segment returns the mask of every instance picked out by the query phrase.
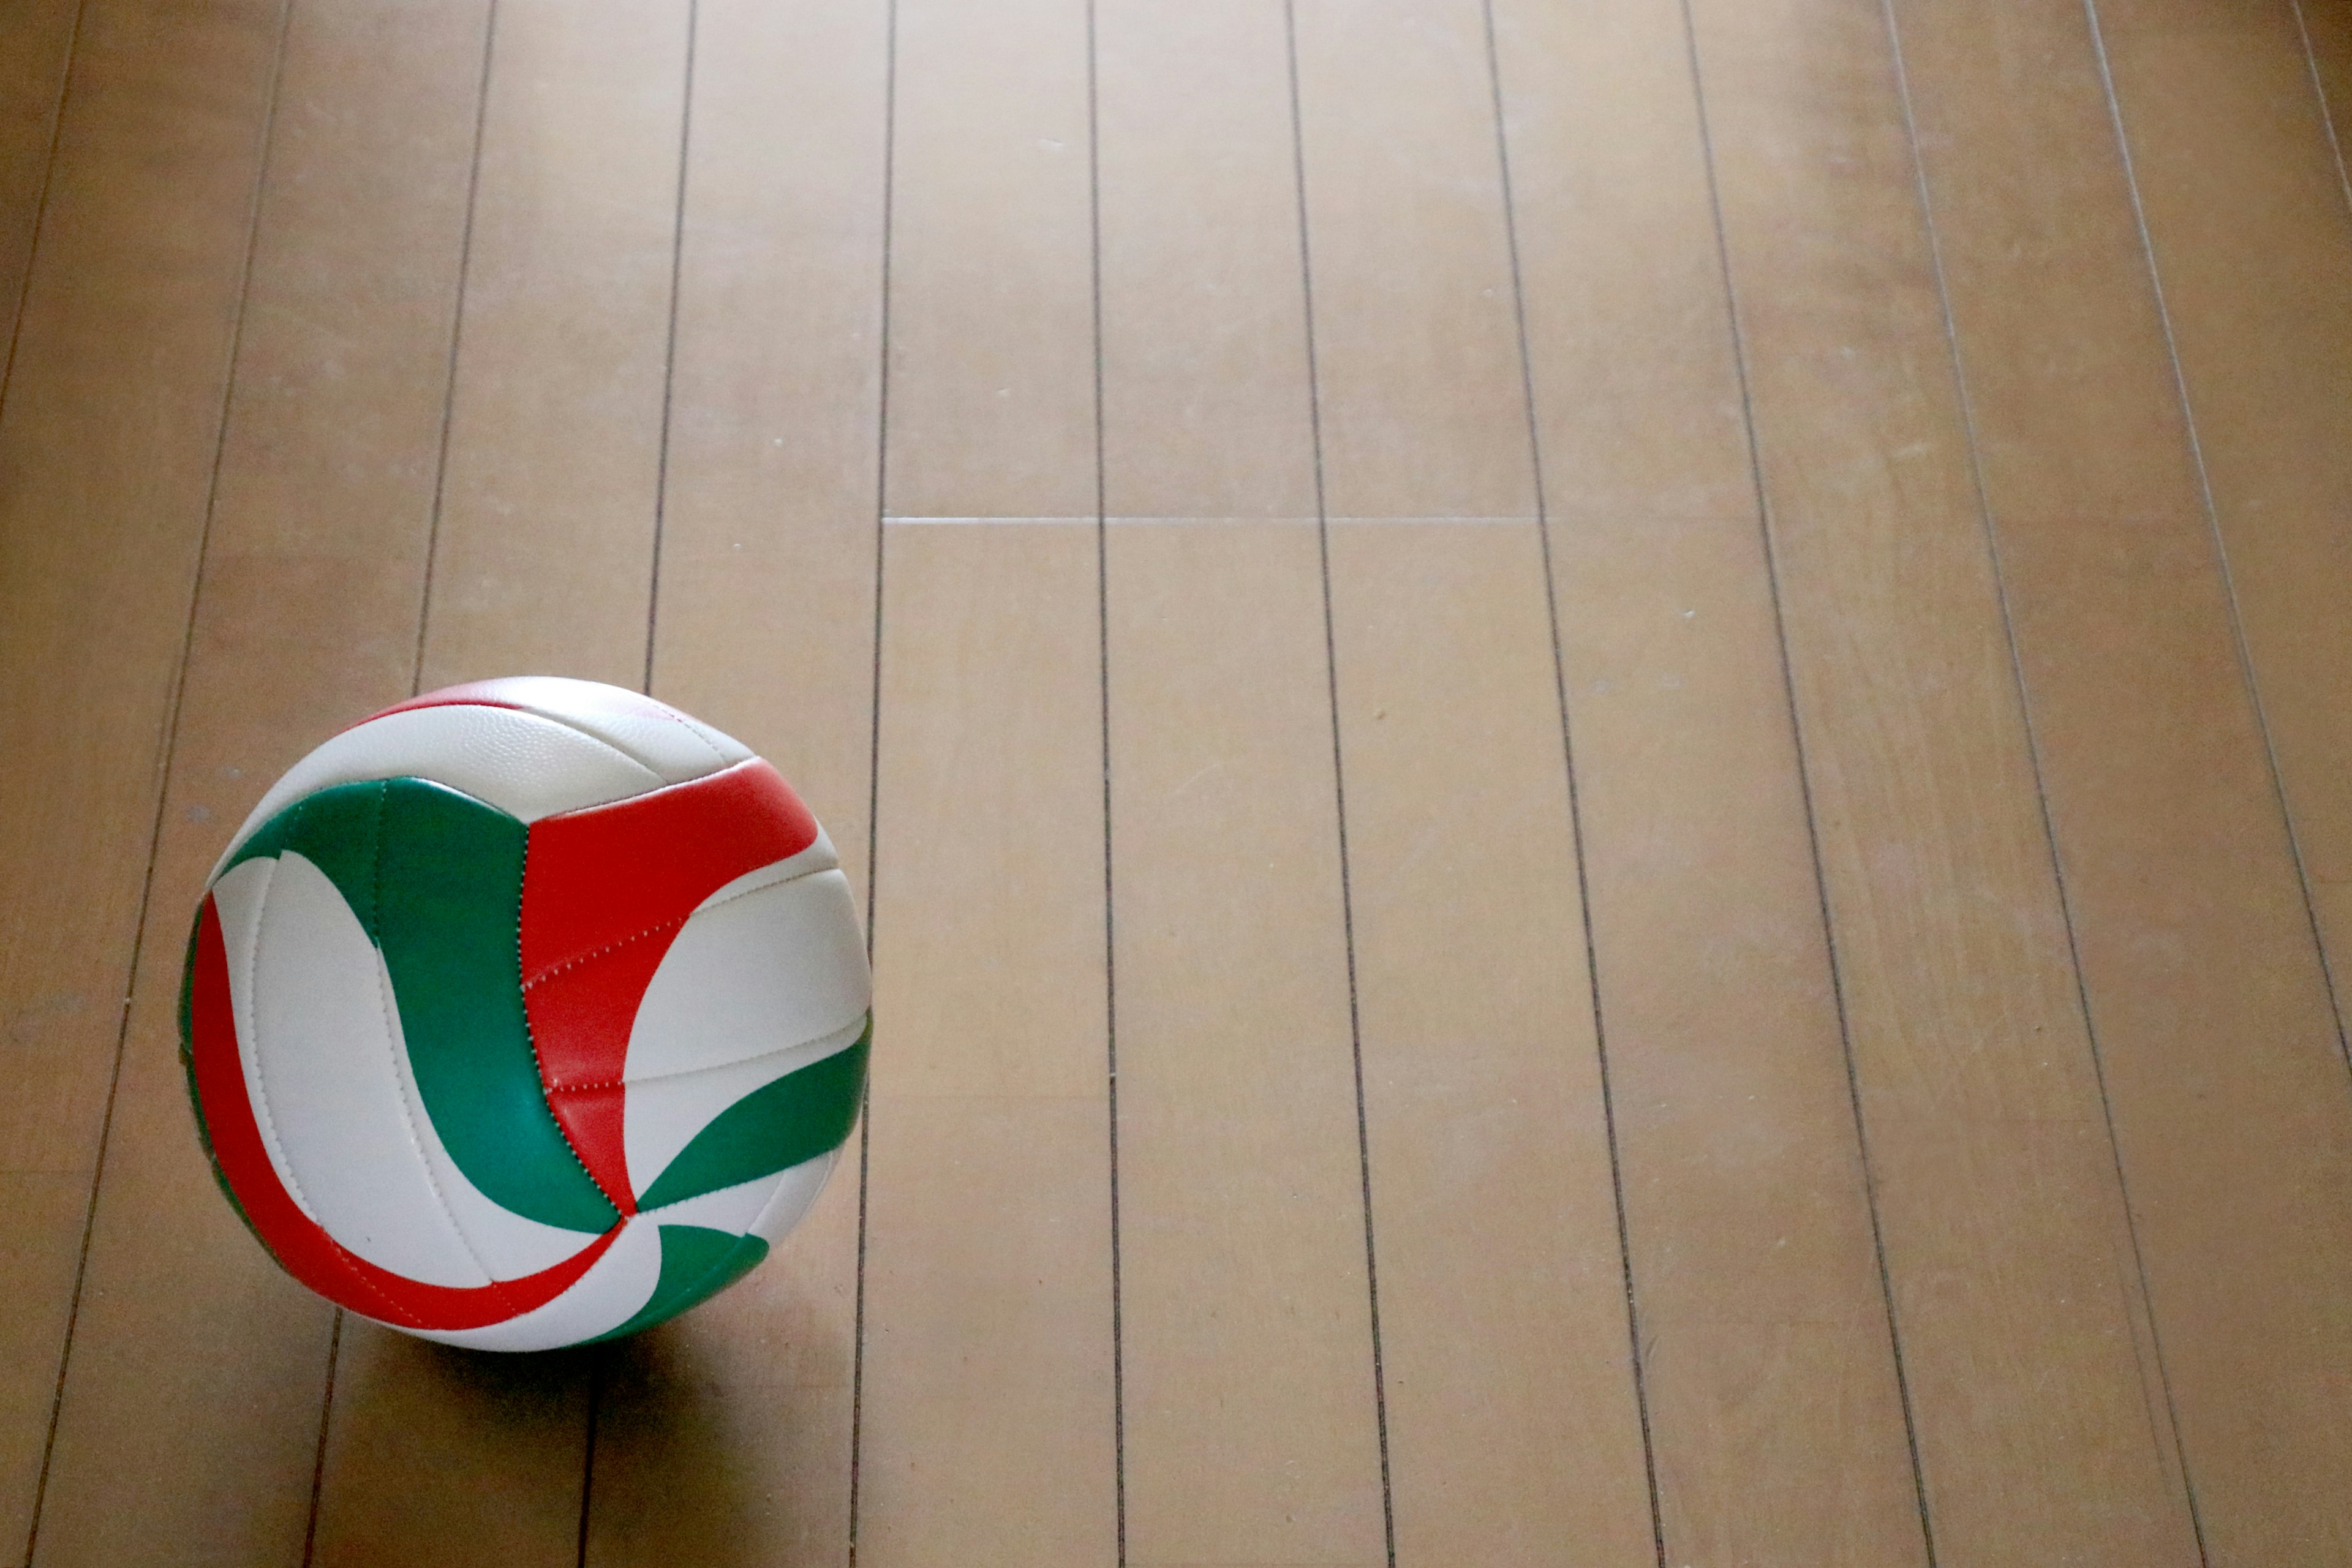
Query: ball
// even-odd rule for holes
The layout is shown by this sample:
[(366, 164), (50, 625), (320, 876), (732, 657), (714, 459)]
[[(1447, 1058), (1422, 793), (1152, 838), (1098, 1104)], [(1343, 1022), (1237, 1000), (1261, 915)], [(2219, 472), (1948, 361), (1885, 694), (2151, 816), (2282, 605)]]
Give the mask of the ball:
[(524, 677), (450, 688), (387, 709), (326, 742), (280, 778), (241, 826), (208, 879), (189, 948), (181, 1010), (183, 1051), (199, 1131), (221, 1189), (269, 1255), (303, 1284), (352, 1311), (424, 1338), (482, 1349), (530, 1352), (625, 1335), (681, 1312), (745, 1275), (812, 1205), (859, 1110), (870, 1032), (870, 986), (859, 921), (833, 845), (778, 772), (733, 739), (651, 698), (588, 681)]

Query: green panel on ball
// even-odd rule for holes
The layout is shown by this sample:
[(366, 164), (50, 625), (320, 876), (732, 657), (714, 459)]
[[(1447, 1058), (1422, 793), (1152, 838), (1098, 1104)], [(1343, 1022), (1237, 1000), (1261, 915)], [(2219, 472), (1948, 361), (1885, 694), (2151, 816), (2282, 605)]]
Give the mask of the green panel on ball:
[(403, 778), (332, 786), (296, 801), (257, 831), (231, 862), (295, 852), (317, 866), (338, 889), (385, 959), (413, 1073), (434, 1130), (460, 1170), (487, 1197), (519, 1215), (562, 1228), (597, 1235), (621, 1217), (579, 1162), (546, 1102), (528, 1026), (521, 986), (519, 928), (527, 826), (510, 815), (436, 783)]
[(596, 1339), (618, 1339), (661, 1321), (708, 1300), (756, 1267), (768, 1254), (767, 1243), (758, 1236), (740, 1235), (698, 1226), (665, 1224), (659, 1229), (662, 1256), (658, 1281), (646, 1304), (625, 1322)]
[(639, 1201), (640, 1210), (650, 1210), (787, 1169), (840, 1146), (856, 1120), (861, 1100), (871, 1034), (870, 1014), (865, 1029), (852, 1046), (753, 1090), (716, 1117), (664, 1169)]

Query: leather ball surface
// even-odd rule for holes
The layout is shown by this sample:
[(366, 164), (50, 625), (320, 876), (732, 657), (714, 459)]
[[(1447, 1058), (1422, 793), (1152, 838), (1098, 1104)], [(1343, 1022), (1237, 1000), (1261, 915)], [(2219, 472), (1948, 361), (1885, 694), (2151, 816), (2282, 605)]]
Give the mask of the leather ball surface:
[(430, 1339), (485, 1349), (534, 1351), (627, 1334), (684, 1310), (740, 1278), (809, 1209), (858, 1112), (870, 1030), (870, 990), (860, 923), (831, 843), (782, 776), (734, 740), (648, 697), (595, 683), (532, 676), (451, 688), (388, 709), (324, 742), (275, 784), (237, 832), (209, 879), (190, 945), (182, 1011), (183, 1045), (198, 1124), (224, 1191), (264, 1247), (297, 1279), (355, 1313)]

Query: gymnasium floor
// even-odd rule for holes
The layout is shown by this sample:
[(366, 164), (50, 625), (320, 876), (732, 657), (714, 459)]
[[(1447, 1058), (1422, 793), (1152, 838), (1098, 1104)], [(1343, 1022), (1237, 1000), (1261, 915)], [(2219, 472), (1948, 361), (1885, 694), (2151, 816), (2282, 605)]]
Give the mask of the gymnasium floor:
[[(15, 322), (0, 416), (0, 1557), (76, 1564), (992, 1564), (2343, 1565), (2352, 1551), (2352, 5), (2342, 0), (0, 0), (0, 305)], [(172, 1026), (185, 919), (222, 837), (278, 771), (336, 727), (422, 687), (528, 670), (646, 686), (769, 753), (828, 823), (871, 913), (877, 1035), (869, 1116), (818, 1212), (752, 1280), (687, 1319), (608, 1350), (512, 1361), (441, 1351), (336, 1314), (274, 1271), (212, 1189), (190, 1127)]]

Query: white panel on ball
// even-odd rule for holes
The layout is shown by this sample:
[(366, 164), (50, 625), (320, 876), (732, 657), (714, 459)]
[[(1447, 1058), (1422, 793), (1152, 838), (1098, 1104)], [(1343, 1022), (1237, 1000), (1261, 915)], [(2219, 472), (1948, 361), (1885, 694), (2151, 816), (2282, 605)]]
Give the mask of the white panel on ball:
[(241, 984), (251, 991), (246, 1005), (248, 1091), (258, 1120), (284, 1163), (280, 1173), (289, 1191), (338, 1244), (369, 1263), (429, 1285), (477, 1289), (492, 1281), (442, 1205), (415, 1133), (401, 1079), (390, 984), (378, 952), (334, 883), (307, 858), (290, 851), (272, 862), (250, 861), (236, 869), (274, 863), (274, 876), (225, 879), (222, 889), (258, 904), (258, 920), (241, 924), (251, 950), (228, 952), (232, 994)]
[(315, 1223), (317, 1219), (294, 1177), (264, 1102), (258, 1097), (255, 1042), (253, 963), (268, 887), (278, 872), (278, 861), (273, 858), (246, 861), (218, 879), (209, 895), (220, 920), (237, 1052), (248, 1100), (253, 1105), (258, 1134), (279, 1183), (297, 1207)]
[(845, 875), (829, 869), (762, 888), (748, 895), (708, 901), (690, 917), (667, 952), (645, 994), (632, 1027), (624, 1077), (630, 1083), (740, 1062), (821, 1038), (863, 1017), (870, 1005), (870, 985), (859, 927)]
[(499, 1323), (471, 1330), (405, 1331), (425, 1338), (464, 1348), (513, 1352), (541, 1350), (573, 1344), (611, 1331), (627, 1321), (649, 1301), (659, 1281), (661, 1253), (657, 1225), (640, 1216), (628, 1221), (610, 1247), (570, 1289), (541, 1307)]
[(749, 871), (715, 889), (697, 906), (698, 910), (708, 910), (777, 883), (793, 880), (810, 873), (838, 868), (837, 852), (820, 826), (815, 838), (800, 852)]
[(814, 1205), (841, 1153), (837, 1148), (784, 1172), (767, 1208), (750, 1226), (750, 1233), (774, 1246), (800, 1222)]
[(481, 694), (564, 723), (621, 750), (669, 783), (687, 782), (750, 758), (753, 753), (732, 737), (653, 700), (611, 687), (559, 677), (514, 677), (483, 684)]
[(631, 1081), (625, 1103), (625, 1147), (632, 1184), (636, 1194), (646, 1192), (686, 1145), (716, 1118), (748, 1095), (779, 1079), (853, 1047), (864, 1030), (863, 1012), (852, 1022), (816, 1039), (730, 1064), (668, 1074), (650, 1079)]
[(768, 1207), (785, 1173), (776, 1173), (643, 1212), (642, 1217), (660, 1224), (690, 1226), (740, 1235), (749, 1233), (753, 1224)]
[(560, 813), (625, 799), (664, 786), (665, 779), (623, 752), (567, 724), (519, 710), (472, 705), (456, 705), (405, 710), (370, 721), (329, 740), (296, 764), (267, 793), (222, 854), (224, 865), (242, 843), (286, 805), (315, 791), (344, 784), (403, 776), (427, 778), (508, 812), (527, 823)]

